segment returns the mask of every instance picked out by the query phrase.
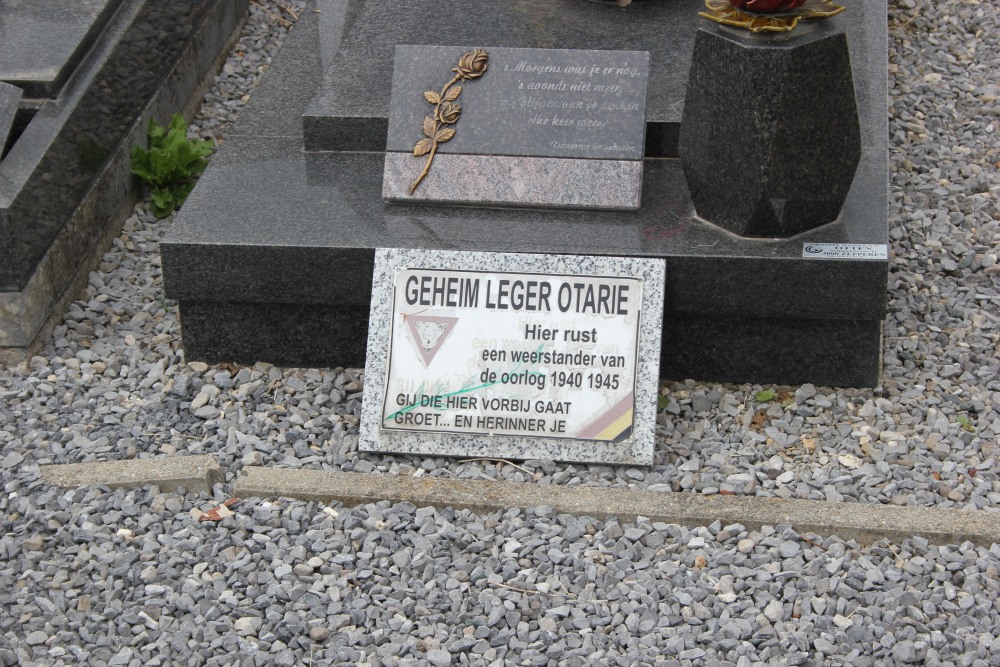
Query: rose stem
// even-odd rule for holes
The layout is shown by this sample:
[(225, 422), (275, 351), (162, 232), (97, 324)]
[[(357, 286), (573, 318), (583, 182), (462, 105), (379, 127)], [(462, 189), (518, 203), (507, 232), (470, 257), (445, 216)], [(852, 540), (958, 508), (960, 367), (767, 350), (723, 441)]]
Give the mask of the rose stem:
[(437, 149), (437, 142), (432, 142), (432, 147), (427, 160), (423, 169), (414, 182), (409, 187), (409, 194), (413, 194), (414, 191), (428, 173)]
[[(412, 195), (416, 188), (428, 173), (432, 162), (435, 155), (438, 144), (435, 138), (431, 137), (432, 143), (432, 147), (427, 160), (423, 169), (414, 182), (409, 187), (409, 194)], [(434, 134), (436, 134), (439, 127), (440, 117), (440, 108), (446, 94), (452, 85), (461, 80), (462, 76), (458, 74), (443, 87), (439, 96), (439, 100), (435, 107), (434, 114), (434, 119), (435, 123)]]

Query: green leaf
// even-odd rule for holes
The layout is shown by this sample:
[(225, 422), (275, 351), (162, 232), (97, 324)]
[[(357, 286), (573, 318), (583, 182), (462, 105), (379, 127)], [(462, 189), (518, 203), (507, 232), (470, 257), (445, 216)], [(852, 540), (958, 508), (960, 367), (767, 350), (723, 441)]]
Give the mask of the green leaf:
[(153, 179), (153, 174), (148, 151), (138, 146), (134, 146), (131, 153), (132, 167), (132, 172), (147, 182)]
[(176, 209), (181, 206), (195, 186), (195, 180), (189, 180), (174, 187), (173, 192), (176, 200)]
[(186, 121), (180, 113), (175, 112), (171, 117), (170, 126), (171, 131), (179, 131), (182, 135), (186, 135), (187, 127)]
[(955, 419), (957, 423), (961, 425), (963, 429), (971, 433), (975, 432), (975, 427), (971, 423), (968, 417), (963, 414), (959, 414), (961, 415), (957, 415)]
[(776, 392), (772, 389), (766, 389), (760, 391), (756, 393), (755, 397), (758, 402), (766, 402), (770, 401), (775, 398)]
[(163, 188), (157, 188), (150, 191), (153, 205), (153, 212), (156, 217), (161, 219), (167, 216), (175, 210), (176, 206), (176, 201), (174, 195), (169, 189)]
[(149, 150), (137, 146), (132, 149), (132, 171), (150, 187), (154, 213), (159, 217), (164, 217), (180, 207), (195, 185), (196, 177), (204, 171), (208, 164), (207, 157), (213, 152), (214, 146), (212, 141), (187, 139), (187, 124), (181, 114), (174, 113), (167, 128), (161, 126), (151, 119), (148, 128)]
[(658, 411), (662, 411), (665, 410), (668, 403), (667, 397), (663, 395), (658, 395)]
[(166, 133), (166, 129), (158, 124), (155, 120), (151, 118), (148, 126), (147, 133), (151, 145), (160, 142)]

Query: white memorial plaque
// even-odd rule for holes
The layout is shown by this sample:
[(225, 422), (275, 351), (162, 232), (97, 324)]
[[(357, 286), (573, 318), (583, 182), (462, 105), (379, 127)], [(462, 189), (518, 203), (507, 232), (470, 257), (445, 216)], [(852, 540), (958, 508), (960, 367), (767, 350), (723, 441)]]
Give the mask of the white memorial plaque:
[(362, 424), (361, 450), (465, 456), (486, 456), (648, 464), (652, 462), (663, 296), (664, 261), (648, 259), (392, 250), (377, 250)]

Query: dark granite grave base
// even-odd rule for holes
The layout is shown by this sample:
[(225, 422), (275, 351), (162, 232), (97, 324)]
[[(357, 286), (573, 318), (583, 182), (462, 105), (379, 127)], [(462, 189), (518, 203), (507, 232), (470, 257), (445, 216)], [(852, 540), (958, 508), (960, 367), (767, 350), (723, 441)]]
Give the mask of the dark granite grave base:
[(878, 384), (881, 353), (881, 320), (831, 320), (736, 317), (706, 317), (693, 314), (675, 314), (664, 321), (661, 369), (663, 377), (672, 379), (691, 378), (716, 382), (747, 381), (763, 384), (812, 384), (838, 386), (874, 386)]
[[(664, 321), (660, 376), (673, 379), (699, 378), (704, 381), (769, 383), (868, 386), (877, 385), (881, 346), (881, 321), (708, 317), (674, 314)], [(219, 302), (184, 300), (179, 302), (186, 358), (214, 363), (233, 362), (249, 365), (261, 360), (288, 367), (364, 366), (369, 306), (345, 305)]]
[(182, 300), (179, 304), (186, 359), (218, 363), (230, 361), (250, 365), (261, 360), (283, 366), (300, 367), (341, 365), (363, 367), (366, 349), (369, 306), (273, 303), (247, 303)]
[(58, 85), (35, 87), (59, 96), (55, 100), (31, 99), (22, 101), (26, 120), (0, 164), (0, 360), (15, 361), (30, 353), (55, 311), (83, 285), (135, 200), (136, 183), (130, 172), (130, 149), (144, 138), (149, 117), (164, 121), (176, 110), (191, 114), (216, 69), (220, 52), (226, 52), (247, 6), (246, 0), (187, 0), (163, 4), (148, 0), (125, 0), (105, 3), (114, 10), (108, 15), (102, 3), (88, 2), (101, 35), (92, 38), (68, 25), (67, 30), (92, 48), (81, 55), (74, 49), (76, 61), (41, 72)]
[[(722, 381), (872, 386), (877, 383), (888, 264), (885, 260), (802, 258), (804, 243), (887, 244), (885, 8), (878, 0), (851, 1), (846, 15), (861, 119), (862, 155), (840, 219), (790, 239), (743, 239), (699, 219), (694, 213), (679, 159), (645, 159), (641, 207), (637, 212), (499, 209), (385, 203), (382, 199), (383, 150), (364, 152), (362, 135), (354, 151), (303, 152), (304, 139), (300, 119), (325, 77), (331, 49), (379, 32), (355, 22), (383, 5), (352, 0), (322, 0), (319, 13), (305, 11), (249, 104), (161, 245), (166, 295), (179, 301), (187, 358), (327, 366), (361, 364), (376, 247), (661, 257), (668, 261), (662, 358), (664, 378)], [(659, 36), (654, 41), (612, 45), (651, 51), (650, 107), (661, 114), (646, 131), (667, 136), (682, 107), (689, 53), (677, 53), (678, 42)], [(687, 48), (692, 48), (701, 2), (694, 0), (631, 4), (624, 12), (611, 4), (553, 0), (530, 11), (547, 12), (555, 5), (562, 15), (608, 10), (603, 30), (614, 35), (616, 21), (637, 6), (642, 15), (664, 11), (690, 22), (666, 27), (672, 36), (690, 30)], [(573, 47), (564, 35), (553, 45), (547, 28), (537, 35), (490, 23), (493, 45)], [(439, 11), (445, 0), (392, 7), (399, 23), (418, 25), (408, 12)], [(374, 63), (370, 69), (391, 72), (392, 47), (373, 46), (366, 54), (386, 52), (388, 63)], [(362, 81), (364, 72), (341, 71), (345, 79)], [(670, 66), (686, 70), (678, 73), (651, 70)]]

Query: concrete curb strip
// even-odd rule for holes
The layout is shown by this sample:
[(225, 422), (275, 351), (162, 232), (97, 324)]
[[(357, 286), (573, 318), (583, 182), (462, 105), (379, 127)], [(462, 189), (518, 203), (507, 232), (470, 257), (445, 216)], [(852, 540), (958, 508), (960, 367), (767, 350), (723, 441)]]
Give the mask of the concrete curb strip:
[(214, 483), (222, 480), (222, 471), (214, 457), (207, 455), (194, 455), (148, 459), (138, 459), (103, 462), (40, 466), (42, 479), (52, 485), (67, 488), (90, 485), (102, 485), (112, 488), (131, 488), (154, 485), (164, 489), (182, 487), (193, 492), (209, 491)]
[(629, 521), (640, 515), (655, 521), (692, 526), (708, 525), (718, 519), (724, 524), (740, 523), (752, 530), (764, 525), (792, 524), (798, 531), (840, 536), (866, 545), (883, 537), (897, 542), (917, 535), (937, 544), (956, 544), (968, 541), (987, 547), (1000, 542), (1000, 514), (915, 507), (740, 496), (704, 496), (614, 488), (556, 486), (521, 483), (425, 478), (246, 466), (234, 485), (233, 494), (239, 498), (280, 496), (315, 501), (338, 501), (351, 505), (382, 501), (407, 502), (420, 506), (450, 507), (485, 512), (544, 505), (554, 507), (558, 512), (602, 518), (613, 514)]

